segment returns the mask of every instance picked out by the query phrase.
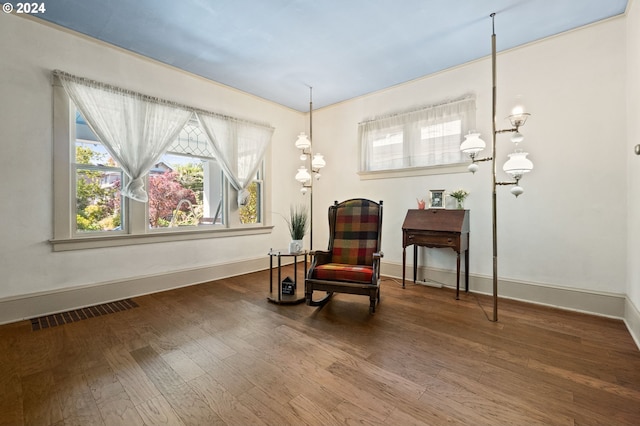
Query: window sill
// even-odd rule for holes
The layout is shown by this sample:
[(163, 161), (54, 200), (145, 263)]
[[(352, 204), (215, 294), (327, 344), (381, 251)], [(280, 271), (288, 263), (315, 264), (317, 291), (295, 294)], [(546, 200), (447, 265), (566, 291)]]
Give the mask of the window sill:
[(52, 244), (54, 252), (90, 249), (97, 248), (116, 247), (133, 245), (157, 243), (216, 238), (241, 236), (271, 233), (273, 226), (249, 226), (245, 228), (233, 228), (179, 231), (150, 233), (137, 235), (127, 234), (100, 236), (79, 237), (71, 239), (53, 239), (48, 241)]
[(464, 173), (468, 172), (469, 161), (464, 163), (458, 163), (439, 166), (417, 167), (390, 170), (368, 171), (363, 171), (357, 172), (361, 180), (396, 178), (433, 175)]

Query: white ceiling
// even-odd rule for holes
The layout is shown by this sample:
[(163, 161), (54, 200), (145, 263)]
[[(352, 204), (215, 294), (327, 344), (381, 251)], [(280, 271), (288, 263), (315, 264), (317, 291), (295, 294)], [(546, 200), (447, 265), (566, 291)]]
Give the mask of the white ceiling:
[(498, 51), (510, 48), (624, 13), (628, 0), (50, 0), (45, 3), (47, 12), (37, 17), (215, 81), (301, 111), (308, 111), (309, 86), (313, 86), (314, 109), (382, 89), (477, 59), (490, 54), (492, 25), (489, 14), (496, 12), (495, 27)]

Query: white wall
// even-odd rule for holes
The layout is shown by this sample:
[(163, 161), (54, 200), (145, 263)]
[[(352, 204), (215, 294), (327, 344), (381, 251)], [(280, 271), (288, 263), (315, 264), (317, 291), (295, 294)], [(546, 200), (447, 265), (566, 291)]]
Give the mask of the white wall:
[[(169, 243), (147, 244), (137, 246), (54, 253), (48, 241), (52, 236), (52, 90), (50, 72), (56, 69), (200, 108), (234, 116), (269, 123), (276, 128), (272, 141), (271, 156), (276, 162), (281, 158), (295, 158), (296, 154), (292, 141), (305, 124), (304, 114), (145, 59), (129, 53), (34, 20), (2, 13), (0, 17), (0, 140), (0, 191), (2, 202), (0, 228), (0, 302), (38, 293), (49, 292), (172, 272), (212, 266), (252, 259), (268, 259), (266, 254), (270, 247), (287, 245), (289, 238), (285, 224), (279, 216), (273, 216), (274, 231), (270, 234)], [(271, 195), (273, 211), (287, 212), (292, 193), (297, 195), (297, 186), (291, 177), (295, 171), (282, 167), (272, 167), (273, 190)], [(301, 86), (301, 96), (307, 96), (307, 87)]]
[(628, 230), (628, 249), (627, 266), (628, 280), (627, 293), (629, 301), (625, 318), (630, 329), (635, 333), (636, 341), (640, 347), (640, 269), (638, 265), (640, 257), (640, 156), (635, 155), (633, 150), (634, 146), (640, 143), (638, 136), (640, 132), (640, 3), (636, 0), (629, 3), (627, 22), (627, 140), (625, 147), (625, 154), (627, 158), (628, 172), (628, 197), (629, 211), (627, 224)]
[[(626, 290), (627, 189), (625, 165), (628, 149), (625, 139), (625, 20), (618, 18), (548, 39), (498, 55), (498, 128), (509, 128), (507, 117), (517, 95), (522, 95), (532, 116), (522, 131), (526, 137), (521, 147), (529, 153), (536, 169), (520, 182), (526, 192), (516, 200), (505, 186), (498, 189), (499, 277), (504, 280), (622, 295)], [(448, 71), (320, 110), (314, 116), (314, 144), (325, 156), (328, 164), (313, 203), (326, 206), (333, 201), (359, 196), (385, 200), (383, 247), (386, 263), (402, 263), (401, 226), (407, 209), (416, 207), (416, 198), (426, 198), (429, 189), (466, 189), (471, 192), (464, 206), (471, 210), (471, 274), (491, 277), (492, 271), (491, 227), (491, 181), (488, 163), (480, 164), (480, 172), (362, 181), (358, 175), (357, 123), (371, 117), (474, 93), (477, 97), (477, 126), (487, 143), (491, 141), (491, 60), (487, 58)], [(427, 263), (436, 268), (455, 269), (454, 256), (442, 250), (429, 250)], [(507, 180), (500, 168), (513, 148), (508, 135), (500, 135), (498, 141), (500, 179)], [(327, 228), (315, 226), (319, 241), (327, 241), (320, 233)], [(325, 212), (316, 210), (318, 218)], [(499, 26), (497, 44), (500, 49)]]

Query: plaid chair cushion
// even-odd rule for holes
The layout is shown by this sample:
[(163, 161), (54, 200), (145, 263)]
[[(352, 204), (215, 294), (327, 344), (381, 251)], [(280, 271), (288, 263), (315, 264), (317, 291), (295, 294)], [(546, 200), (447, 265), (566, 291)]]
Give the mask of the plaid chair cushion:
[(360, 265), (373, 265), (373, 255), (378, 249), (377, 245), (378, 239), (378, 221), (379, 209), (377, 205), (365, 200), (352, 200), (343, 204), (336, 212), (335, 232), (332, 253), (332, 261), (339, 264)]
[(372, 283), (373, 268), (368, 266), (355, 266), (346, 264), (332, 263), (321, 265), (319, 265), (314, 269), (312, 278), (334, 281), (346, 281), (353, 282)]

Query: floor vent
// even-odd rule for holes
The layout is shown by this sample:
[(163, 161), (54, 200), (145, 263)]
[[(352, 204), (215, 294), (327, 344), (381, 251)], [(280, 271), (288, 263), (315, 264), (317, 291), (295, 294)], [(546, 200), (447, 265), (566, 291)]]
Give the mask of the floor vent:
[(94, 306), (74, 310), (31, 319), (32, 330), (35, 331), (86, 319), (114, 313), (138, 307), (137, 303), (130, 299), (122, 300)]

